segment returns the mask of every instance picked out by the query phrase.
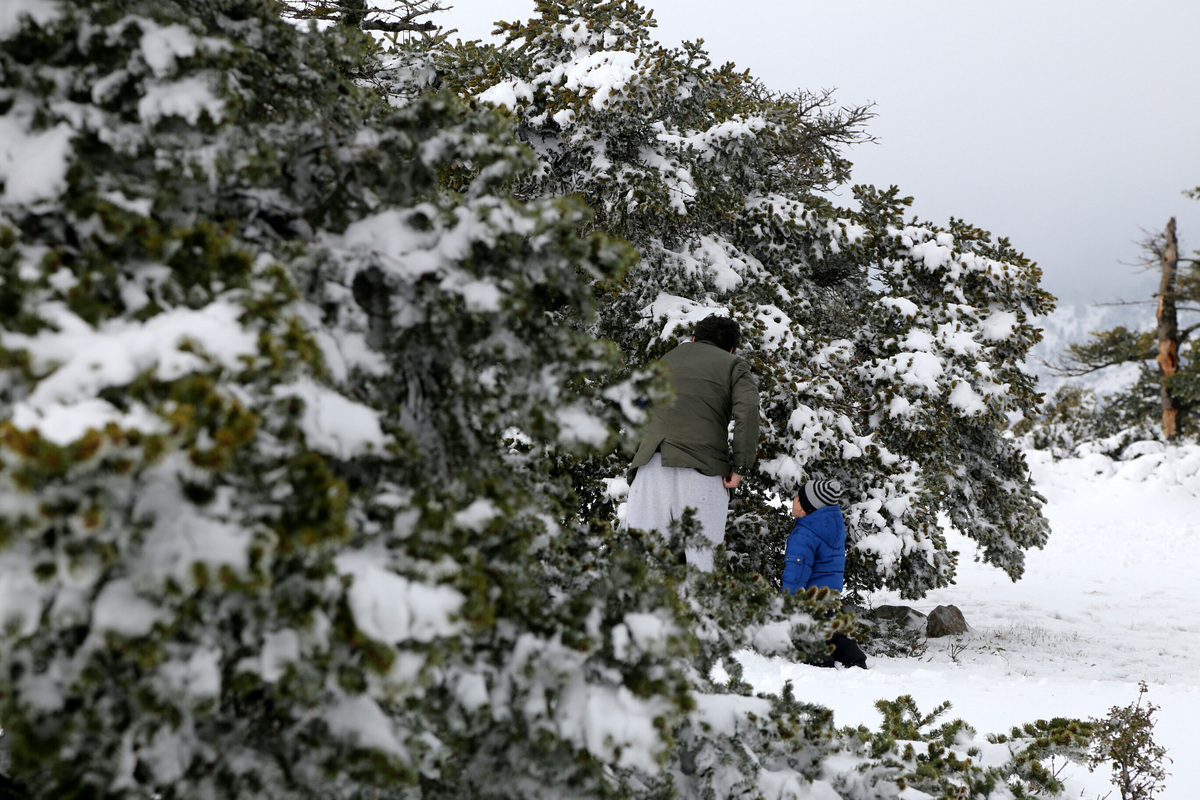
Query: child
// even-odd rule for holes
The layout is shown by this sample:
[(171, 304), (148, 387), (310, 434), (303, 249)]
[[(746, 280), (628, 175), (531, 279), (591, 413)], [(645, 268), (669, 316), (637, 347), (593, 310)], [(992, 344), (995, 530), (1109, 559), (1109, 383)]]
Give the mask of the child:
[[(804, 484), (793, 499), (792, 516), (797, 519), (787, 540), (782, 581), (784, 591), (794, 593), (813, 587), (827, 587), (840, 593), (843, 589), (845, 561), (845, 526), (840, 508), (841, 486), (834, 480), (814, 480)], [(819, 664), (823, 666), (833, 666), (835, 662), (866, 669), (866, 657), (853, 639), (839, 632), (830, 639), (835, 648), (831, 659)]]

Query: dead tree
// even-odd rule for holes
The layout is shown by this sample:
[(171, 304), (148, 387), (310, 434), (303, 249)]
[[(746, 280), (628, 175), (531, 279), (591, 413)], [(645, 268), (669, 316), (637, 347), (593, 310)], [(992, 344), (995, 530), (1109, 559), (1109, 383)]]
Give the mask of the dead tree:
[[(1192, 414), (1197, 404), (1194, 388), (1197, 364), (1181, 363), (1180, 351), (1200, 329), (1200, 321), (1180, 326), (1180, 314), (1200, 312), (1200, 259), (1180, 258), (1175, 219), (1171, 217), (1164, 232), (1148, 235), (1142, 244), (1146, 258), (1138, 266), (1159, 272), (1160, 281), (1157, 293), (1146, 303), (1155, 302), (1156, 326), (1140, 330), (1121, 327), (1091, 333), (1089, 342), (1069, 345), (1060, 359), (1044, 362), (1055, 374), (1066, 377), (1078, 377), (1121, 364), (1134, 363), (1140, 365), (1143, 374), (1137, 386), (1125, 398), (1137, 396), (1135, 403), (1144, 415), (1160, 415), (1163, 437), (1171, 441), (1190, 426), (1185, 418)], [(1156, 383), (1158, 390), (1157, 403), (1150, 394)], [(1121, 302), (1112, 305), (1139, 305)]]
[(1160, 397), (1164, 438), (1169, 440), (1175, 438), (1178, 432), (1177, 420), (1179, 408), (1171, 389), (1171, 379), (1179, 370), (1179, 334), (1176, 302), (1177, 298), (1178, 246), (1176, 235), (1176, 222), (1173, 216), (1167, 223), (1160, 260), (1161, 274), (1156, 314), (1157, 326), (1158, 354), (1156, 358), (1160, 369)]

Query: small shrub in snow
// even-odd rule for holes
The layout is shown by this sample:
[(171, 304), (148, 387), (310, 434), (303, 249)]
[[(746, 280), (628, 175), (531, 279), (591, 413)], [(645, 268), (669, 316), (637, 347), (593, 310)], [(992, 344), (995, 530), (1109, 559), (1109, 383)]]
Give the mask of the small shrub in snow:
[(1166, 757), (1166, 750), (1153, 739), (1154, 725), (1153, 715), (1160, 708), (1146, 700), (1148, 689), (1145, 682), (1140, 682), (1138, 699), (1126, 707), (1112, 707), (1107, 717), (1090, 720), (1095, 729), (1095, 738), (1089, 758), (1091, 768), (1110, 765), (1112, 781), (1119, 791), (1121, 800), (1151, 800), (1156, 792), (1163, 788), (1167, 774), (1163, 762), (1172, 760)]
[(935, 726), (936, 721), (951, 708), (945, 702), (926, 715), (921, 713), (910, 696), (902, 696), (893, 701), (880, 700), (876, 705), (884, 719), (877, 734), (858, 728), (859, 751), (869, 754), (870, 760), (839, 776), (834, 785), (850, 799), (884, 797), (882, 785), (913, 789), (934, 797), (974, 798), (1052, 796), (1064, 788), (1054, 769), (1043, 763), (1058, 758), (1082, 763), (1090, 737), (1088, 726), (1073, 720), (1040, 721), (1012, 731), (1011, 736), (990, 736), (983, 740), (975, 739), (975, 731), (960, 718)]

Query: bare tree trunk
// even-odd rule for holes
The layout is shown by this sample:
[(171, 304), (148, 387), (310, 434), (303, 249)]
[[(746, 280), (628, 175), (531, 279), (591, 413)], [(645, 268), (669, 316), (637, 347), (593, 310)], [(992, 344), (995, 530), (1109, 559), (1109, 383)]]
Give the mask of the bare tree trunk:
[(1176, 281), (1178, 262), (1178, 252), (1175, 217), (1169, 220), (1165, 233), (1161, 259), (1161, 276), (1157, 310), (1158, 361), (1161, 375), (1160, 394), (1164, 437), (1171, 440), (1176, 436), (1178, 408), (1170, 389), (1170, 379), (1179, 370), (1178, 327), (1176, 305)]

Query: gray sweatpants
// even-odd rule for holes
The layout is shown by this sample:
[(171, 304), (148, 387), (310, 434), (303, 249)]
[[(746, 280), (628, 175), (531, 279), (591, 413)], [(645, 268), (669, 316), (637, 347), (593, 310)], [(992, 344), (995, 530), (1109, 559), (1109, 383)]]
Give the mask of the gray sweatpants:
[[(666, 533), (671, 522), (681, 516), (684, 509), (690, 507), (694, 509), (703, 534), (715, 545), (723, 543), (729, 498), (721, 476), (706, 476), (694, 469), (662, 466), (660, 453), (655, 453), (649, 462), (638, 469), (629, 491), (626, 513), (626, 523), (629, 527)], [(704, 572), (713, 571), (713, 557), (710, 549), (686, 548), (687, 562)]]

